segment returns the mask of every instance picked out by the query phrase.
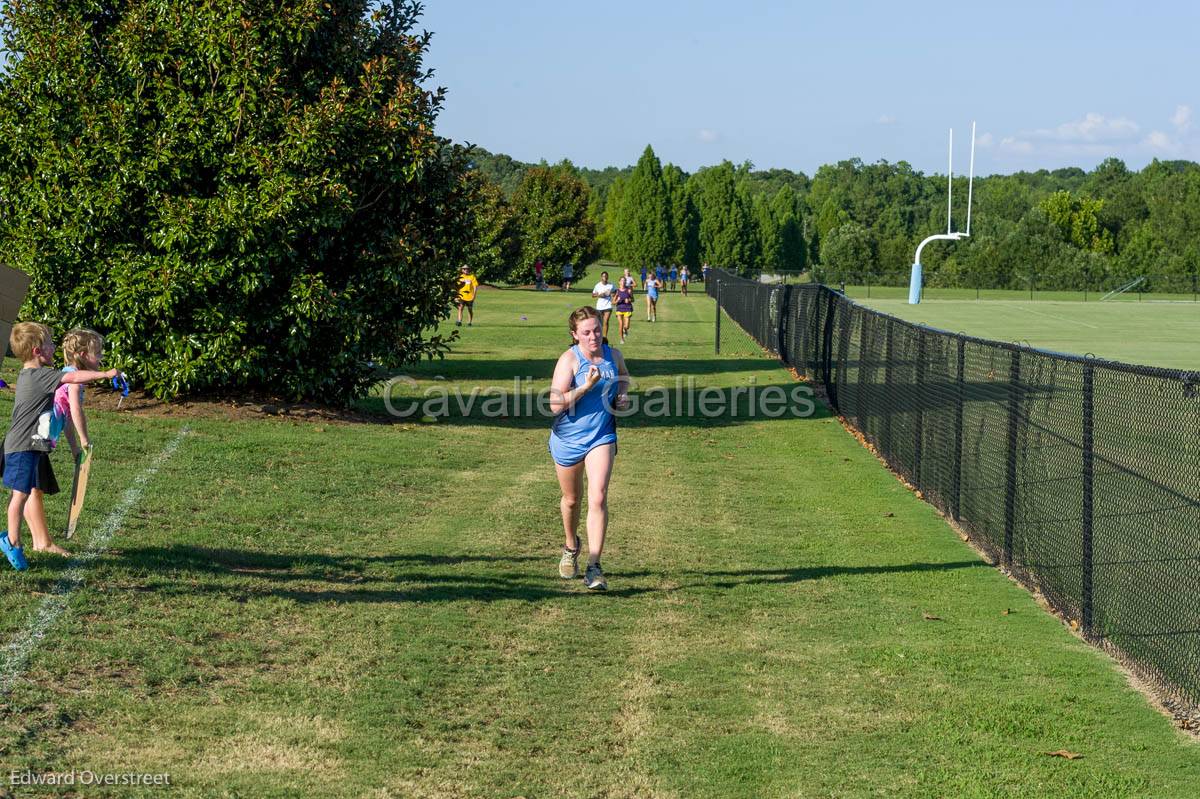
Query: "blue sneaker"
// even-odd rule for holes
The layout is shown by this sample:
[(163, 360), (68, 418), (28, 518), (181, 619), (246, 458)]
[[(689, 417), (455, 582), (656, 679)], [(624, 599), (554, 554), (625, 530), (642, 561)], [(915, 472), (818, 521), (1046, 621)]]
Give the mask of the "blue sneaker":
[(13, 568), (18, 571), (25, 571), (28, 567), (28, 563), (23, 552), (22, 547), (11, 545), (7, 532), (3, 532), (0, 536), (0, 550), (2, 550)]

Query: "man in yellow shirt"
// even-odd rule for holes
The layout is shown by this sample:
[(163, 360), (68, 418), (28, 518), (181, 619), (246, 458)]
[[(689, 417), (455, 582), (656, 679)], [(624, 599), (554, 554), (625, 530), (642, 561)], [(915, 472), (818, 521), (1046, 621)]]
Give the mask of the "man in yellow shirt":
[(460, 271), (458, 290), (456, 326), (462, 326), (463, 309), (466, 308), (468, 312), (468, 327), (472, 326), (473, 320), (473, 305), (479, 284), (476, 278), (467, 265), (462, 265)]

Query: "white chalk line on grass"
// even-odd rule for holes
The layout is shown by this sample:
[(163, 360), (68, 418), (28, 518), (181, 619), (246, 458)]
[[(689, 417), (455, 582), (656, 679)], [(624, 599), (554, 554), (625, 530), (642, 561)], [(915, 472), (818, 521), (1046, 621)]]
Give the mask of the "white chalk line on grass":
[(24, 672), (35, 649), (45, 638), (55, 623), (66, 610), (72, 592), (82, 584), (87, 570), (91, 563), (106, 550), (111, 538), (120, 528), (126, 516), (140, 500), (148, 482), (176, 451), (190, 430), (184, 426), (123, 494), (117, 505), (102, 522), (86, 550), (72, 558), (68, 569), (33, 613), (23, 629), (16, 634), (0, 655), (0, 695), (7, 695)]
[(1016, 303), (1008, 303), (1009, 306), (1057, 321), (1069, 323), (1094, 329), (1100, 329), (1100, 326), (1074, 319), (1069, 319), (1052, 315), (1026, 307), (1024, 305)]

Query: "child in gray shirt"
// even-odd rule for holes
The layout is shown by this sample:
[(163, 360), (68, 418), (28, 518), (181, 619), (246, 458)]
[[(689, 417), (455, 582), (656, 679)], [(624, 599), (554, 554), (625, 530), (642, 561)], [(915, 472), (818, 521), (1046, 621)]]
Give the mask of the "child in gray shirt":
[(50, 540), (43, 499), (45, 494), (54, 494), (59, 490), (50, 462), (49, 453), (52, 447), (51, 428), (54, 394), (61, 383), (83, 383), (117, 376), (119, 372), (114, 369), (104, 372), (85, 370), (62, 372), (52, 368), (55, 346), (50, 329), (38, 323), (24, 322), (13, 326), (9, 346), (24, 364), (17, 381), (11, 426), (4, 439), (3, 461), (0, 465), (4, 486), (12, 490), (8, 511), (8, 533), (0, 536), (0, 547), (14, 569), (21, 570), (29, 567), (19, 540), (22, 517), (29, 511), (27, 518), (35, 550), (65, 555), (71, 554)]

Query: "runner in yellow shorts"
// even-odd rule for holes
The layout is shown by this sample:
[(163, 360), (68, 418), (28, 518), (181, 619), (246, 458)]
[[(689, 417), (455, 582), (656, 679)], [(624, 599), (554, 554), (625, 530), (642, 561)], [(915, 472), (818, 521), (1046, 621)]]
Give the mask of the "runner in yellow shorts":
[(622, 280), (623, 285), (619, 288), (614, 297), (614, 303), (615, 313), (618, 319), (621, 343), (625, 342), (629, 330), (633, 308), (633, 289)]

